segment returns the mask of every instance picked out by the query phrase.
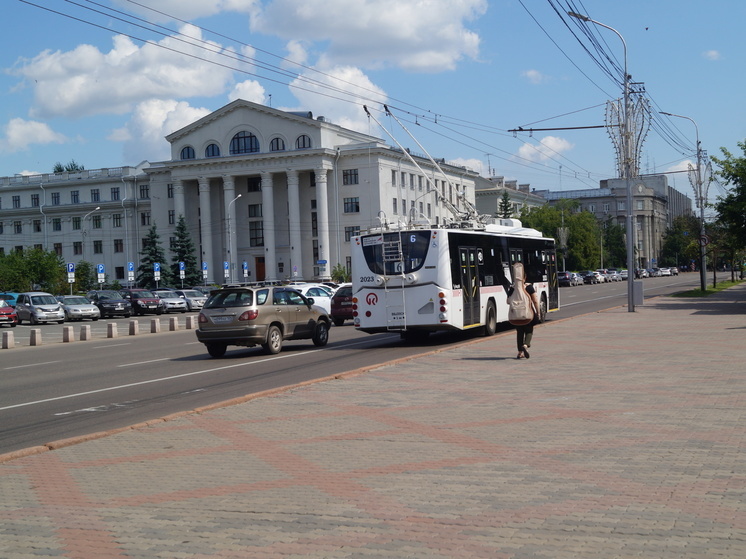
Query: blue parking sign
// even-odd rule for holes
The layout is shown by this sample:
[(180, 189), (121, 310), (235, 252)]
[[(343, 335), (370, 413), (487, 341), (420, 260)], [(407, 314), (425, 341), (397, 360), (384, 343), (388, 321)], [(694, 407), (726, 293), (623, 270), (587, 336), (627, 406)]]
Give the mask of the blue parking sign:
[(185, 262), (181, 261), (179, 263), (179, 269), (180, 271), (184, 271), (185, 269)]
[(128, 262), (128, 272), (133, 272), (135, 271), (135, 267), (133, 262)]
[(75, 264), (73, 263), (68, 263), (67, 265), (67, 269), (68, 273), (74, 273), (75, 271)]
[(160, 272), (161, 268), (160, 267), (160, 263), (154, 263), (154, 271), (156, 272)]
[(208, 263), (203, 261), (202, 264), (202, 269), (203, 271), (207, 271), (208, 269)]
[(98, 264), (97, 267), (97, 273), (100, 274), (104, 274), (105, 272), (105, 268), (104, 264)]

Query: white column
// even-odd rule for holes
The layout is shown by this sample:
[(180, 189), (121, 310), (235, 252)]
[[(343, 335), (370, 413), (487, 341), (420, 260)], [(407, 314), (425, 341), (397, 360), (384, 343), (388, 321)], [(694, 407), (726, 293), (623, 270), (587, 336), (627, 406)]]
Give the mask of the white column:
[(287, 176), (289, 215), (290, 249), (290, 272), (292, 276), (294, 266), (298, 271), (296, 276), (291, 278), (294, 280), (299, 280), (303, 279), (302, 253), (301, 247), (302, 239), (300, 227), (300, 212), (299, 179), (297, 170), (287, 169)]
[(317, 205), (318, 233), (319, 255), (319, 260), (326, 261), (324, 268), (319, 274), (321, 280), (330, 280), (332, 263), (330, 261), (329, 220), (328, 194), (327, 185), (327, 171), (324, 167), (315, 170)]
[(211, 225), (213, 221), (213, 217), (211, 213), (209, 179), (204, 177), (198, 177), (199, 187), (200, 221), (201, 243), (201, 261), (208, 263), (208, 272), (207, 283), (213, 283), (216, 276), (215, 271), (216, 263), (213, 258), (213, 237)]
[(223, 186), (224, 204), (226, 219), (225, 223), (226, 231), (225, 237), (227, 242), (226, 253), (230, 268), (230, 282), (235, 281), (235, 271), (237, 259), (237, 237), (236, 232), (237, 228), (235, 203), (231, 203), (235, 200), (235, 185), (233, 177), (229, 175), (223, 175)]
[(180, 215), (186, 217), (185, 213), (184, 180), (177, 180), (173, 185), (174, 208), (176, 223), (178, 223)]
[(265, 251), (265, 280), (277, 280), (277, 264), (275, 234), (274, 195), (272, 176), (271, 172), (265, 171), (261, 173), (262, 204), (263, 226), (263, 231)]

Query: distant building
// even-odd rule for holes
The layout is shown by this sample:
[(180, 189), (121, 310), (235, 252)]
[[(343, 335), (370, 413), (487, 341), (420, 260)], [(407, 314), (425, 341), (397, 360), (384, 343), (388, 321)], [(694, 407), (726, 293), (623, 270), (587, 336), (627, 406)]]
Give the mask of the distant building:
[(475, 189), (476, 207), (479, 213), (492, 216), (498, 216), (504, 193), (508, 194), (512, 210), (514, 216), (518, 216), (523, 207), (538, 207), (546, 204), (546, 200), (542, 197), (530, 192), (530, 184), (518, 184), (517, 180), (507, 180), (501, 176), (487, 178), (479, 176), (475, 181)]
[[(689, 197), (669, 186), (666, 175), (653, 175), (632, 179), (633, 209), (635, 227), (636, 257), (637, 266), (644, 268), (656, 267), (659, 260), (665, 232), (676, 217), (692, 214), (692, 203)], [(623, 179), (609, 179), (600, 182), (600, 188), (569, 191), (534, 191), (534, 194), (539, 195), (546, 199), (550, 205), (555, 205), (558, 200), (569, 199), (579, 202), (578, 211), (588, 211), (594, 214), (599, 221), (605, 222), (609, 219), (626, 230), (627, 181)]]

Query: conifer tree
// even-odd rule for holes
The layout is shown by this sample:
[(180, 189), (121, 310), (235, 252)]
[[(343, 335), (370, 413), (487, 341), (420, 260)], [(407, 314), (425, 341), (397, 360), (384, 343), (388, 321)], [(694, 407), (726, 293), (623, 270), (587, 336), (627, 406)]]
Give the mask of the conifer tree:
[[(160, 238), (155, 223), (148, 231), (148, 233), (144, 240), (141, 262), (137, 270), (137, 275), (136, 279), (139, 286), (151, 289), (157, 287), (174, 285), (170, 267), (167, 262), (166, 254), (160, 243)], [(161, 277), (157, 284), (154, 275), (154, 263), (160, 263)]]
[(185, 266), (185, 277), (183, 281), (185, 286), (190, 286), (199, 285), (202, 281), (201, 267), (196, 255), (196, 250), (195, 245), (191, 238), (184, 216), (180, 215), (176, 226), (174, 243), (170, 250), (173, 254), (171, 267), (173, 278), (177, 285), (181, 286), (181, 281), (179, 271), (179, 262), (184, 262)]
[(498, 207), (498, 218), (505, 219), (511, 218), (513, 215), (513, 207), (507, 190), (504, 190), (500, 201)]

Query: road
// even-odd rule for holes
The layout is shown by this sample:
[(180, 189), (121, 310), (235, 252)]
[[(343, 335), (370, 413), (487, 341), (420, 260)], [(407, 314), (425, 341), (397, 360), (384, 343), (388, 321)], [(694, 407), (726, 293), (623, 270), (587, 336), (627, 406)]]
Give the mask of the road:
[[(472, 333), (432, 335), (423, 345), (407, 345), (395, 334), (368, 335), (358, 332), (349, 324), (332, 328), (329, 345), (320, 349), (305, 341), (285, 342), (282, 353), (272, 356), (265, 355), (260, 348), (238, 348), (229, 350), (224, 359), (210, 359), (192, 330), (168, 331), (168, 321), (164, 315), (160, 334), (150, 334), (150, 318), (141, 318), (139, 336), (127, 336), (128, 319), (113, 319), (119, 326), (119, 337), (106, 339), (106, 321), (92, 322), (93, 341), (61, 343), (62, 325), (42, 325), (43, 346), (29, 347), (30, 327), (24, 325), (14, 328), (17, 348), (0, 351), (0, 454), (57, 440), (125, 426), (245, 395), (322, 377), (421, 353), (469, 339)], [(562, 310), (549, 315), (550, 321), (626, 304), (627, 282), (561, 288)], [(645, 296), (649, 297), (699, 287), (698, 274), (683, 274), (677, 277), (644, 279)], [(77, 337), (80, 325), (74, 324)], [(183, 316), (178, 315), (183, 328)]]

